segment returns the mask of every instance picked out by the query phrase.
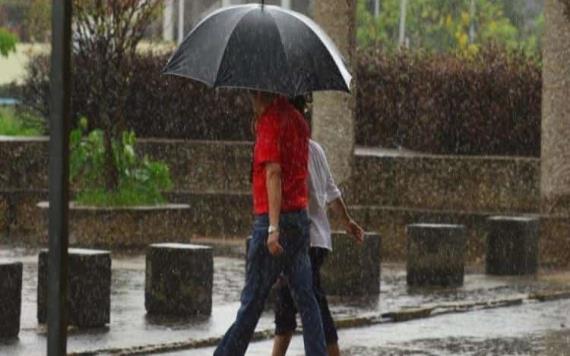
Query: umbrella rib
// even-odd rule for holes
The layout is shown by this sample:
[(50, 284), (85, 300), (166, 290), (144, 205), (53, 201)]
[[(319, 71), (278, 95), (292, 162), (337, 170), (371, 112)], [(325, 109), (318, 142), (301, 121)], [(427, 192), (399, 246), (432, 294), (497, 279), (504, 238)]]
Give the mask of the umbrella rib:
[(252, 7), (249, 11), (245, 11), (242, 16), (235, 24), (232, 30), (230, 31), (229, 32), (229, 36), (225, 39), (224, 50), (222, 56), (220, 56), (220, 60), (217, 64), (215, 79), (212, 86), (214, 88), (218, 87), (219, 83), (218, 81), (219, 79), (219, 72), (226, 56), (228, 48), (228, 44), (234, 35), (236, 31), (235, 30), (247, 15), (248, 14), (253, 10), (257, 8), (258, 7)]
[(346, 83), (347, 86), (350, 90), (351, 84), (352, 76), (346, 67), (345, 60), (342, 54), (335, 44), (325, 31), (320, 28), (313, 20), (302, 14), (294, 12), (295, 11), (284, 10), (302, 23), (310, 28), (316, 36), (323, 39), (322, 43), (327, 49), (329, 54), (337, 66), (341, 75)]
[[(278, 36), (279, 35), (280, 42), (283, 46), (283, 39), (279, 26), (277, 25), (277, 21), (276, 19), (270, 11), (268, 11), (269, 15), (273, 18), (273, 23), (277, 31)], [(291, 67), (287, 53), (287, 51), (283, 50), (283, 54), (285, 58), (287, 67), (286, 69), (286, 73), (291, 73)], [(289, 84), (288, 82), (288, 85), (292, 86), (291, 80)], [(292, 89), (294, 88), (289, 88)]]

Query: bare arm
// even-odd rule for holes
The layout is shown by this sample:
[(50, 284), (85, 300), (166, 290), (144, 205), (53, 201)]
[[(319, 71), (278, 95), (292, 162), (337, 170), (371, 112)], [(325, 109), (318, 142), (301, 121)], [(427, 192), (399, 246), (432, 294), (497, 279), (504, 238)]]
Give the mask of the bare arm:
[(359, 243), (363, 242), (364, 231), (351, 217), (348, 212), (348, 209), (345, 203), (341, 197), (340, 197), (330, 202), (329, 206), (335, 215), (340, 218), (341, 222), (349, 234)]
[[(266, 173), (266, 184), (268, 197), (269, 213), (269, 222), (271, 226), (279, 227), (279, 218), (281, 210), (282, 198), (281, 166), (277, 163), (266, 163), (265, 169)], [(278, 255), (282, 253), (283, 249), (279, 242), (279, 231), (271, 233), (268, 238), (267, 245), (269, 250), (272, 255)]]

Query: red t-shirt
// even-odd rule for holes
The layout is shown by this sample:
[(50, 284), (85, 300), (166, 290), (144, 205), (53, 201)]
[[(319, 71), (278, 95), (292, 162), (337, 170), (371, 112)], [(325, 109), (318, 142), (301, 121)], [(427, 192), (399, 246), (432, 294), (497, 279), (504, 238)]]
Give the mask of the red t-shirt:
[(308, 196), (307, 180), (308, 170), (308, 156), (309, 128), (303, 116), (283, 97), (279, 97), (271, 104), (259, 118), (256, 125), (256, 139), (253, 160), (253, 205), (255, 214), (265, 214), (269, 212), (268, 199), (266, 180), (265, 164), (269, 162), (280, 163), (282, 172), (282, 201), (281, 212), (290, 212), (307, 208)]

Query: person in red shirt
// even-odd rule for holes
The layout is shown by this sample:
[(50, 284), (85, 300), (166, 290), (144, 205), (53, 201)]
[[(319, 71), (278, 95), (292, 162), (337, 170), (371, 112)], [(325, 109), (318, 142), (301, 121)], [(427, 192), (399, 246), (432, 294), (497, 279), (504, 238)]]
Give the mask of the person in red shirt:
[(308, 188), (307, 184), (308, 162), (309, 128), (303, 116), (288, 101), (285, 97), (259, 92), (252, 92), (251, 97), (255, 118), (255, 144), (253, 153), (252, 179), (254, 223), (247, 259), (246, 283), (241, 296), (241, 305), (234, 322), (219, 344), (214, 354), (216, 356), (244, 356), (272, 286), (282, 273), (287, 276), (292, 293), (301, 315), (306, 356), (323, 356), (327, 354), (324, 334), (320, 312), (312, 287), (312, 273), (309, 255), (309, 219), (306, 211), (308, 203)]

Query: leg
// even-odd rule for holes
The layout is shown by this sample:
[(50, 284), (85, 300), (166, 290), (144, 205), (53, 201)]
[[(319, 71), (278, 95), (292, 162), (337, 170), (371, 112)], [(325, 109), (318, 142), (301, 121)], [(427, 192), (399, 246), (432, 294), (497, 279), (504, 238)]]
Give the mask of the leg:
[(237, 314), (236, 320), (226, 333), (224, 337), (218, 346), (214, 354), (216, 356), (237, 356), (244, 355), (246, 351), (260, 316), (263, 310), (266, 299), (273, 284), (277, 278), (281, 270), (280, 261), (272, 257), (269, 253), (265, 245), (267, 234), (267, 226), (260, 228), (255, 228), (248, 255), (248, 265), (246, 275), (246, 284), (242, 292), (241, 299), (241, 306)]
[(291, 340), (293, 335), (293, 332), (286, 332), (288, 333), (280, 334), (276, 334), (274, 340), (272, 355), (273, 356), (285, 356)]
[(313, 283), (315, 296), (320, 310), (327, 347), (329, 350), (329, 356), (339, 354), (338, 347), (338, 336), (335, 324), (330, 311), (326, 294), (322, 287), (320, 273), (321, 268), (325, 260), (328, 253), (328, 250), (320, 248), (310, 248), (310, 256), (312, 269)]
[(328, 344), (327, 347), (328, 356), (340, 356), (340, 352), (338, 344), (336, 342), (332, 344)]
[(296, 320), (296, 315), (297, 311), (288, 286), (287, 282), (283, 277), (277, 290), (277, 299), (275, 305), (275, 322), (276, 326), (275, 331), (275, 335), (272, 356), (285, 356), (292, 337), (297, 325)]
[(290, 243), (290, 247), (292, 252), (288, 257), (286, 271), (289, 277), (289, 285), (299, 310), (303, 325), (303, 333), (305, 349), (306, 354), (310, 356), (322, 356), (326, 355), (326, 347), (321, 316), (318, 307), (314, 292), (311, 269), (311, 265), (308, 253), (309, 247), (309, 223), (306, 214), (297, 217), (297, 226), (288, 231), (283, 228), (284, 236)]

